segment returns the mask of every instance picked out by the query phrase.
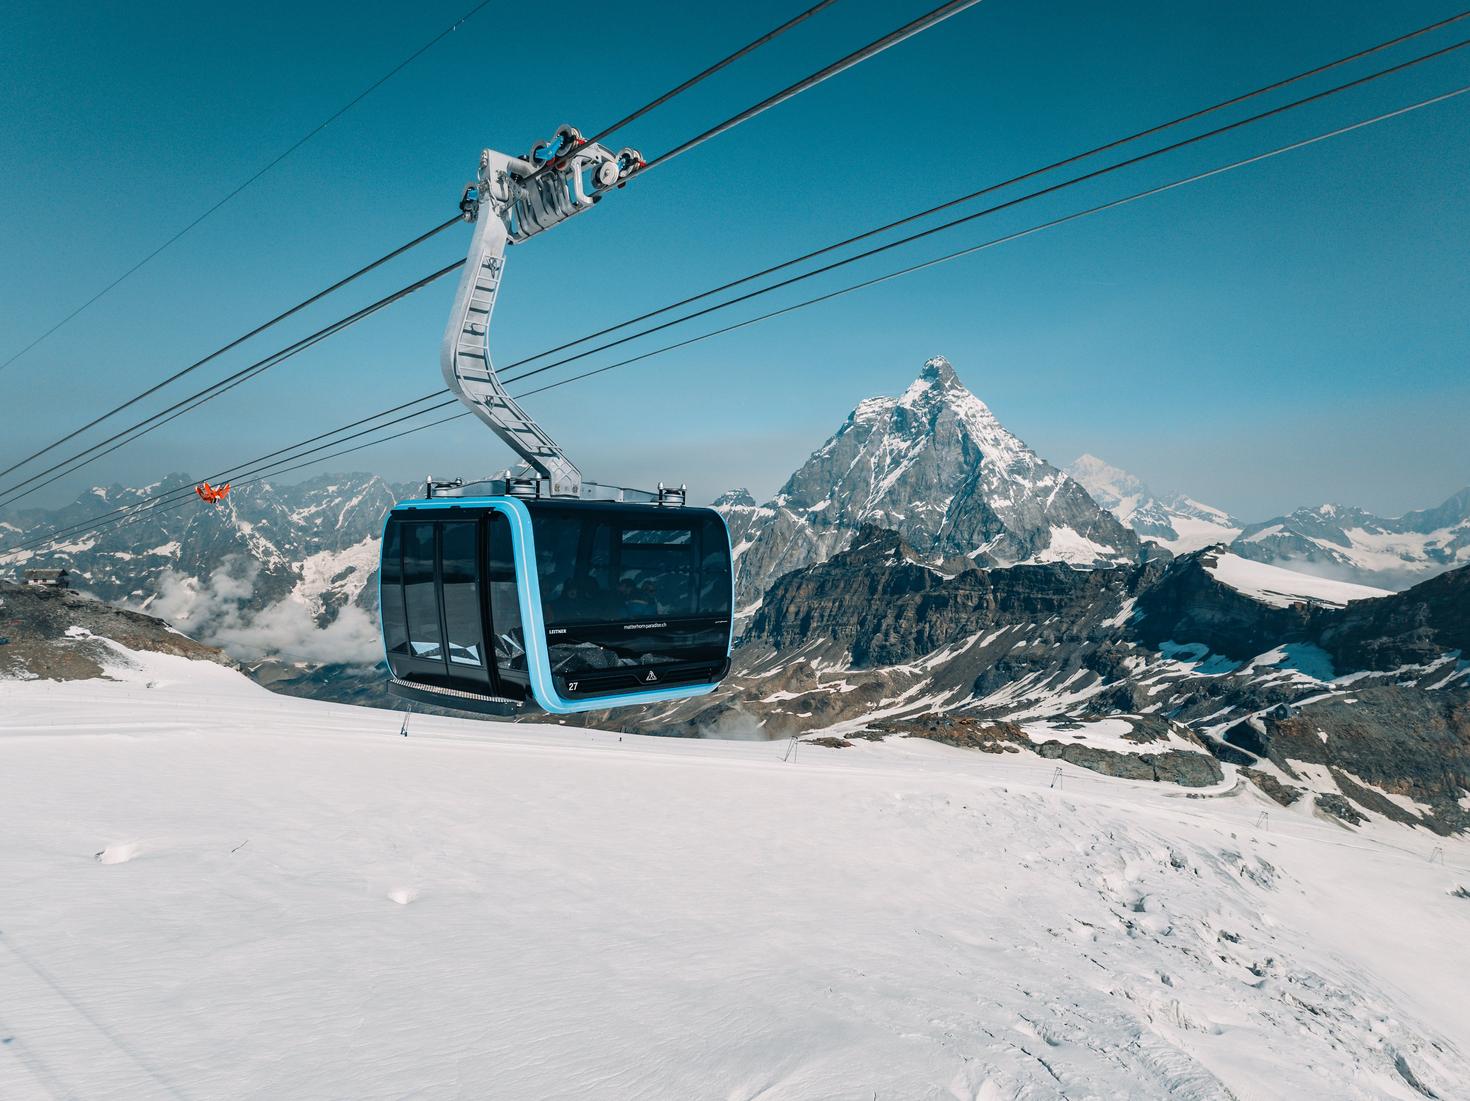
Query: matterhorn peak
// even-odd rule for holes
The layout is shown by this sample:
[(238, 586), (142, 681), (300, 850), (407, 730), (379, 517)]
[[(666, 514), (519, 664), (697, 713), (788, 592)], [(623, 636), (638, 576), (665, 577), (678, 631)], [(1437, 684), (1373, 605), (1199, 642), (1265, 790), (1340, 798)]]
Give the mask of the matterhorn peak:
[(937, 355), (926, 360), (919, 377), (920, 381), (938, 382), (944, 386), (961, 385), (956, 372), (949, 360), (944, 355)]
[(932, 356), (902, 396), (863, 399), (841, 427), (796, 471), (767, 506), (746, 510), (730, 533), (740, 559), (739, 602), (750, 608), (776, 576), (825, 559), (849, 546), (866, 523), (894, 531), (928, 562), (963, 556), (980, 565), (1002, 566), (1025, 562), (1062, 562), (1081, 567), (1131, 563), (1137, 557), (1138, 539), (1069, 479), (1003, 426), (986, 405), (963, 385), (946, 356)]

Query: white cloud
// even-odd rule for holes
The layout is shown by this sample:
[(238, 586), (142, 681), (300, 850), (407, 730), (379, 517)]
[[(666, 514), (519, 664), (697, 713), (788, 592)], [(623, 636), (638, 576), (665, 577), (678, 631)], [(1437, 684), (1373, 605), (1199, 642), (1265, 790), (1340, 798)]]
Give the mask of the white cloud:
[(180, 630), (208, 644), (218, 646), (240, 661), (272, 657), (323, 663), (374, 664), (380, 659), (381, 650), (376, 623), (360, 607), (344, 606), (332, 623), (320, 627), (306, 606), (287, 597), (255, 612), (244, 605), (253, 597), (259, 564), (237, 555), (228, 557), (205, 581), (167, 569), (160, 577), (157, 596), (147, 604), (147, 612), (170, 622)]

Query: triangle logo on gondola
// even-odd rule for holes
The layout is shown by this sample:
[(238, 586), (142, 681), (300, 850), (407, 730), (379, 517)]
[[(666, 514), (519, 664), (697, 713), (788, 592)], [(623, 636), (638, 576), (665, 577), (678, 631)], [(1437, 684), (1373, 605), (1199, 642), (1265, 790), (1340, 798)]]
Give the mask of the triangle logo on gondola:
[(653, 670), (649, 670), (644, 678), (644, 682), (647, 683), (656, 682), (658, 679)]

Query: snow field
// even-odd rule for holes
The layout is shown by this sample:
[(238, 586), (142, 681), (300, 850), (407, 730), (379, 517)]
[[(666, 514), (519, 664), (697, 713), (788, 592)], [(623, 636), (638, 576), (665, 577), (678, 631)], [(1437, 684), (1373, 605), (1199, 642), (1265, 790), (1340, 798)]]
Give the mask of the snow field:
[[(1470, 903), (1450, 891), (1470, 879), (1470, 844), (1381, 826), (1355, 834), (1267, 803), (1232, 782), (1204, 794), (1106, 779), (1064, 765), (1061, 790), (1051, 789), (1052, 762), (970, 753), (914, 739), (834, 751), (808, 745), (783, 765), (784, 743), (687, 741), (416, 716), (402, 739), (396, 714), (275, 697), (225, 669), (139, 654), (119, 683), (0, 683), (0, 1098), (767, 1098), (1408, 1098), (1466, 1096)], [(1445, 866), (1425, 859), (1431, 843), (1443, 845)]]
[(1268, 605), (1285, 608), (1294, 602), (1304, 600), (1340, 608), (1353, 600), (1370, 599), (1391, 595), (1390, 590), (1323, 578), (1255, 561), (1230, 553), (1221, 553), (1207, 569), (1221, 582)]

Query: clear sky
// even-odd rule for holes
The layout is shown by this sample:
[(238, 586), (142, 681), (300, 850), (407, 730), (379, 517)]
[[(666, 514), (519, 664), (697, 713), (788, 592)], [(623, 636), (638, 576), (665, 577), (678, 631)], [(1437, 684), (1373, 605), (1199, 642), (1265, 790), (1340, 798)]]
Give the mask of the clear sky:
[[(865, 395), (901, 392), (928, 356), (942, 352), (1011, 429), (1059, 465), (1085, 451), (1253, 520), (1330, 499), (1391, 514), (1433, 504), (1470, 481), (1470, 187), (1470, 94), (1442, 105), (567, 387), (527, 403), (593, 479), (634, 484), (685, 480), (704, 499), (733, 484), (769, 494)], [(1452, 15), (1450, 3), (1353, 0), (1092, 3), (989, 0), (650, 174), (581, 218), (511, 252), (492, 346), (502, 363), (892, 218)], [(522, 5), (494, 2), (75, 321), (0, 374), (3, 466), (450, 214), (483, 146), (518, 152), (565, 120), (591, 132), (786, 18), (809, 1)], [(22, 0), (1, 12), (0, 360), (10, 355), (463, 13), (470, 1), (320, 3), (61, 5)], [(94, 466), (63, 488), (95, 481), (150, 482), (171, 469), (203, 474), (425, 392), (439, 383), (438, 343), (453, 286), (448, 279)], [(1416, 70), (858, 265), (676, 331), (695, 332), (1469, 83), (1469, 48)], [(654, 154), (933, 6), (934, 0), (842, 0), (779, 41), (612, 138)], [(340, 461), (395, 478), (488, 474), (510, 454), (470, 420)], [(468, 230), (455, 231), (189, 380), (201, 385), (463, 254)], [(1470, 36), (1470, 21), (1279, 97), (1272, 104)]]

